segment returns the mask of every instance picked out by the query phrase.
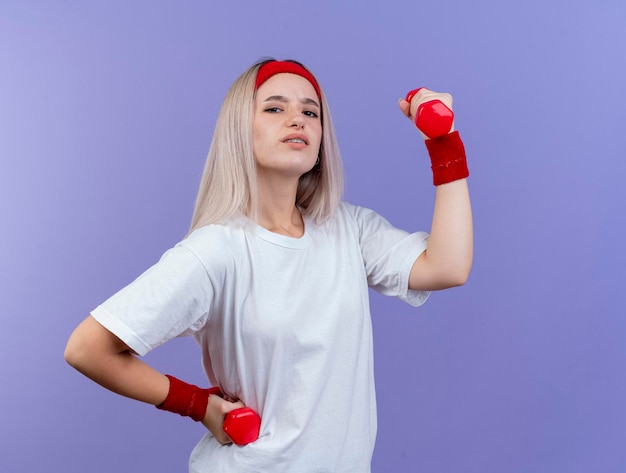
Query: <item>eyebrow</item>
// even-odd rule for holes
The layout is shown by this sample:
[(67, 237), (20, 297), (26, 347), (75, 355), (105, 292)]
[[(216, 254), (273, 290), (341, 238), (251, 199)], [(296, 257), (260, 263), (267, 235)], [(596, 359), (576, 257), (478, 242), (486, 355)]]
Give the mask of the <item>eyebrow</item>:
[[(269, 97), (264, 100), (264, 102), (276, 101), (285, 103), (289, 101), (286, 97), (278, 95), (274, 95)], [(314, 100), (310, 98), (305, 98), (301, 100), (301, 103), (311, 105), (313, 105), (319, 108), (321, 108), (319, 104)]]

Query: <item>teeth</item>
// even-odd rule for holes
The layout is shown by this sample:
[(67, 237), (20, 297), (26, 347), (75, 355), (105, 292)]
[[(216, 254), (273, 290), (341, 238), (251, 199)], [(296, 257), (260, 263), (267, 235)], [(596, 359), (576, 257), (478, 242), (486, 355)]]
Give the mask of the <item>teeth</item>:
[(305, 141), (301, 139), (289, 139), (284, 142), (293, 143), (300, 143), (305, 144)]

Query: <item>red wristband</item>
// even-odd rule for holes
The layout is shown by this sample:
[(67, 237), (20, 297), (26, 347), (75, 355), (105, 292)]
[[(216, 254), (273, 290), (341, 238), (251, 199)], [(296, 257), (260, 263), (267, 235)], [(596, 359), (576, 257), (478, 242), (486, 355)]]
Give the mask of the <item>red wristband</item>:
[(433, 184), (436, 186), (469, 177), (469, 173), (464, 146), (458, 131), (453, 132), (437, 138), (429, 139), (425, 141), (431, 161), (431, 168), (433, 172)]
[(164, 402), (156, 407), (159, 409), (190, 417), (196, 421), (200, 421), (204, 418), (207, 409), (209, 396), (211, 393), (218, 394), (212, 390), (200, 388), (197, 386), (186, 383), (170, 375), (166, 375), (170, 382), (169, 392)]

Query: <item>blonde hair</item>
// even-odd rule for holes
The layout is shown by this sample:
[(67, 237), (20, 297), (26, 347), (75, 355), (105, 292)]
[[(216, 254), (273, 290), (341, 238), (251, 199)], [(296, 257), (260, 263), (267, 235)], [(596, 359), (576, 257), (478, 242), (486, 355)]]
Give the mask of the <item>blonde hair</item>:
[[(258, 193), (256, 165), (253, 153), (253, 122), (256, 74), (259, 68), (268, 60), (258, 62), (245, 71), (231, 86), (221, 107), (199, 187), (189, 233), (208, 224), (223, 222), (238, 212), (248, 215), (252, 220), (256, 220), (258, 205)], [(301, 176), (297, 191), (296, 205), (317, 223), (321, 223), (329, 219), (339, 204), (343, 194), (343, 168), (327, 101), (322, 90), (321, 96), (322, 138), (318, 163), (308, 172)]]

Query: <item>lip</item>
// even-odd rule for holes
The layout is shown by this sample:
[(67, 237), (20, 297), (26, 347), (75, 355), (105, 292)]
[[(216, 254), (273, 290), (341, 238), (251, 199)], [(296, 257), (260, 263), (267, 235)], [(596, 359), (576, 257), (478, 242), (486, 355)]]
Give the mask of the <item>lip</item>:
[(304, 141), (304, 144), (308, 146), (309, 142), (305, 134), (290, 134), (286, 136), (282, 139), (283, 144), (284, 142), (285, 144), (288, 140), (297, 139)]

